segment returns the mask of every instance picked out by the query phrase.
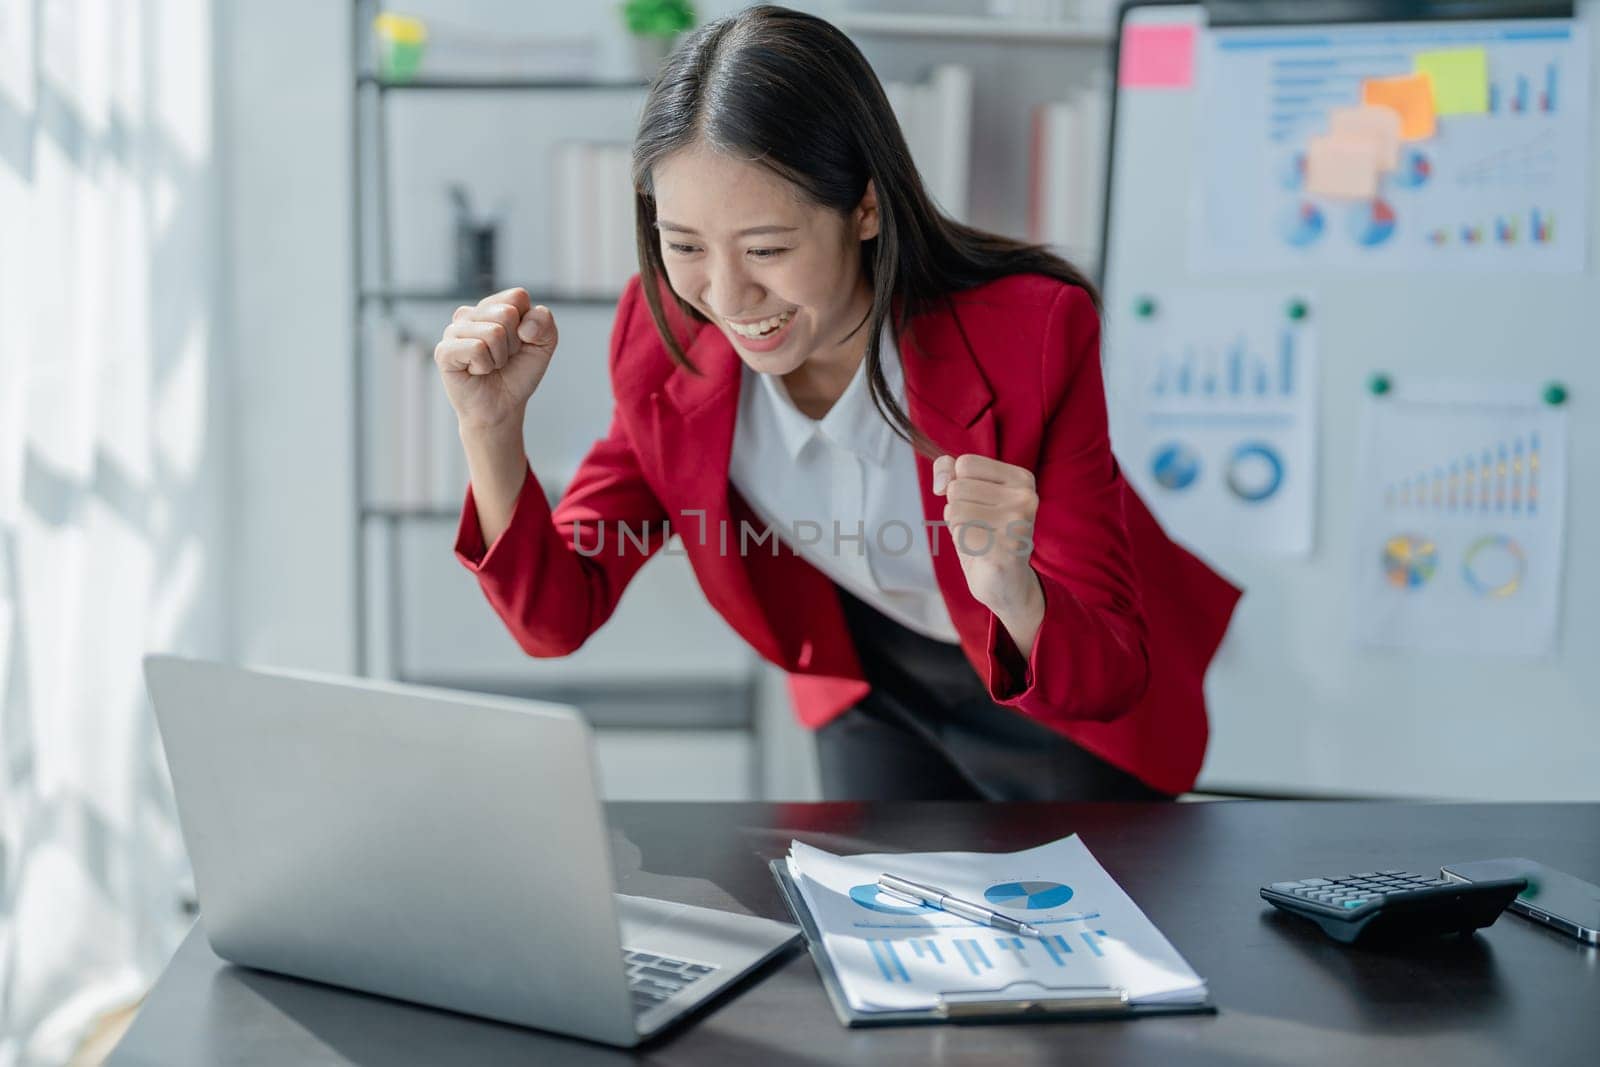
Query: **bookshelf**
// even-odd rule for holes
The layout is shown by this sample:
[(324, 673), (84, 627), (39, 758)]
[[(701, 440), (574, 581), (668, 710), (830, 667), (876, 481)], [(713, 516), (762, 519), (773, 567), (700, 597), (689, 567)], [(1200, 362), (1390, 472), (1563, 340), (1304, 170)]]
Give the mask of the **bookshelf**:
[[(409, 428), (425, 439), (416, 446), (433, 457), (460, 444), (416, 423), (414, 407), (406, 430), (393, 401), (395, 371), (404, 365), (409, 386), (437, 400), (438, 382), (429, 356), (433, 342), (404, 327), (408, 314), (447, 319), (450, 308), (482, 299), (486, 290), (414, 281), (418, 256), (393, 240), (393, 227), (419, 222), (400, 185), (390, 197), (395, 160), (415, 161), (392, 150), (391, 111), (396, 101), (426, 99), (434, 117), (462, 114), (466, 126), (487, 97), (548, 101), (551, 111), (594, 97), (594, 131), (610, 130), (614, 141), (632, 137), (627, 124), (648, 83), (638, 78), (459, 77), (427, 73), (401, 83), (385, 80), (371, 71), (372, 22), (383, 0), (352, 0), (352, 343), (355, 625), (358, 672), (408, 683), (550, 701), (578, 707), (596, 730), (596, 758), (612, 799), (749, 799), (763, 795), (770, 742), (761, 731), (759, 683), (752, 655), (740, 660), (728, 646), (734, 639), (710, 607), (675, 610), (671, 637), (656, 648), (639, 648), (645, 634), (661, 627), (662, 605), (682, 604), (695, 594), (683, 560), (654, 562), (639, 573), (629, 591), (629, 603), (574, 656), (556, 662), (523, 656), (449, 551), (460, 507), (429, 489), (397, 494), (387, 447)], [(610, 286), (577, 288), (507, 270), (495, 288), (520, 284), (559, 315), (585, 308), (602, 318), (621, 298)], [(572, 472), (558, 463), (539, 466), (541, 485), (553, 506)], [(677, 761), (698, 767), (695, 776), (662, 775), (659, 765)], [(397, 360), (383, 342), (397, 332), (412, 337)], [(568, 342), (580, 345), (587, 324), (579, 319)]]
[(918, 37), (963, 41), (994, 41), (1018, 44), (1086, 44), (1109, 45), (1112, 34), (1106, 26), (1087, 23), (1031, 20), (980, 16), (913, 14), (890, 12), (843, 12), (834, 17), (835, 24), (852, 35), (914, 38)]
[(1098, 272), (1100, 195), (1115, 29), (1106, 4), (1082, 2), (1082, 14), (1073, 19), (1050, 20), (999, 15), (955, 14), (905, 10), (843, 10), (828, 16), (854, 39), (883, 82), (912, 79), (943, 64), (961, 64), (972, 72), (970, 200), (965, 221), (979, 228), (1051, 245), (1091, 276)]
[[(451, 304), (474, 303), (485, 295), (481, 292), (449, 288), (426, 288), (381, 287), (363, 290), (359, 298), (366, 303), (432, 303)], [(613, 307), (621, 297), (619, 293), (581, 293), (536, 288), (529, 288), (530, 297), (536, 304), (596, 307)]]
[(591, 92), (598, 91), (643, 91), (648, 85), (643, 80), (628, 78), (594, 78), (590, 79), (556, 78), (481, 78), (424, 76), (401, 81), (388, 80), (369, 72), (357, 74), (358, 87), (376, 87), (383, 93), (400, 92), (567, 91)]
[[(352, 0), (352, 143), (353, 291), (356, 295), (352, 332), (352, 444), (357, 518), (354, 549), (355, 617), (358, 674), (373, 673), (374, 615), (371, 609), (372, 526), (381, 523), (386, 538), (385, 599), (391, 616), (401, 601), (398, 540), (401, 525), (415, 522), (444, 523), (458, 517), (449, 507), (376, 503), (369, 453), (374, 429), (367, 410), (371, 391), (369, 315), (390, 316), (398, 305), (449, 305), (475, 302), (485, 294), (453, 287), (407, 285), (396, 280), (393, 262), (390, 203), (389, 99), (398, 95), (440, 93), (470, 99), (479, 93), (642, 93), (648, 83), (636, 78), (481, 78), (429, 75), (394, 82), (371, 71), (373, 18), (382, 10), (381, 0)], [(620, 293), (566, 291), (527, 283), (534, 300), (555, 307), (614, 307)], [(401, 627), (391, 619), (383, 628), (390, 674), (405, 682)], [(507, 278), (506, 286), (520, 283)]]

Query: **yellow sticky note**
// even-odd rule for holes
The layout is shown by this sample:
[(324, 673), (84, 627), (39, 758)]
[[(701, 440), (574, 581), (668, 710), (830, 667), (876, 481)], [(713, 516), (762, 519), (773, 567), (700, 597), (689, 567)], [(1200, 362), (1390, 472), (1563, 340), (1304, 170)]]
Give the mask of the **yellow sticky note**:
[(1431, 82), (1435, 111), (1437, 115), (1478, 114), (1487, 113), (1489, 92), (1486, 49), (1472, 48), (1430, 51), (1418, 53), (1415, 58), (1415, 72), (1428, 76)]
[(1379, 144), (1369, 137), (1343, 137), (1331, 134), (1312, 137), (1307, 148), (1305, 188), (1309, 194), (1339, 199), (1374, 199), (1378, 193), (1381, 164)]
[(1371, 139), (1378, 145), (1381, 168), (1386, 171), (1398, 168), (1401, 136), (1401, 120), (1398, 112), (1388, 107), (1347, 107), (1331, 109), (1329, 131), (1333, 136)]
[(1401, 138), (1409, 142), (1433, 137), (1436, 129), (1435, 113), (1430, 76), (1418, 73), (1409, 75), (1363, 81), (1363, 104), (1387, 107), (1397, 112), (1401, 120)]

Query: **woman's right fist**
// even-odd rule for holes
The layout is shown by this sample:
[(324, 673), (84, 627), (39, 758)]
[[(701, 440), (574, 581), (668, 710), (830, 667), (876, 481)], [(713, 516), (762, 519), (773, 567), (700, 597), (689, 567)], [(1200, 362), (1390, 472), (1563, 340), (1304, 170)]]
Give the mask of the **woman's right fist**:
[(559, 340), (552, 311), (542, 305), (533, 307), (528, 292), (519, 286), (486, 297), (475, 306), (458, 306), (434, 354), (450, 401), (464, 430), (500, 427), (512, 418), (520, 425), (526, 404), (541, 382)]

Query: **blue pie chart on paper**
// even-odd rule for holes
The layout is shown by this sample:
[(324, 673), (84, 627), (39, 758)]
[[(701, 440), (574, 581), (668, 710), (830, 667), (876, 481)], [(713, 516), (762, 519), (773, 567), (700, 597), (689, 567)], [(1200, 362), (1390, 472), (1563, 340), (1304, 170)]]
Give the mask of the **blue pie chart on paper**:
[(1426, 184), (1431, 174), (1432, 166), (1427, 156), (1415, 149), (1410, 149), (1402, 154), (1400, 164), (1392, 178), (1398, 186), (1409, 188), (1416, 188)]
[(1361, 245), (1369, 247), (1384, 243), (1394, 234), (1397, 220), (1394, 209), (1383, 199), (1376, 200), (1352, 206), (1349, 217), (1350, 236)]
[(1151, 461), (1151, 472), (1157, 484), (1163, 488), (1176, 491), (1189, 488), (1196, 480), (1200, 471), (1200, 459), (1194, 451), (1180, 442), (1169, 442), (1158, 448)]
[(1314, 243), (1322, 236), (1325, 226), (1324, 216), (1317, 206), (1309, 202), (1299, 202), (1284, 211), (1279, 220), (1279, 233), (1288, 244), (1294, 247), (1305, 247)]
[(913, 904), (880, 894), (875, 884), (862, 884), (851, 887), (849, 895), (853, 902), (862, 907), (877, 912), (906, 915), (930, 912), (934, 910), (926, 905)]
[(1240, 444), (1232, 454), (1226, 475), (1226, 482), (1230, 490), (1244, 502), (1257, 503), (1266, 500), (1277, 492), (1284, 480), (1284, 462), (1275, 449), (1266, 443), (1253, 441)]
[(1041, 910), (1059, 907), (1071, 900), (1073, 893), (1072, 887), (1059, 883), (1044, 881), (1024, 881), (997, 884), (986, 890), (985, 897), (991, 904), (1028, 910)]

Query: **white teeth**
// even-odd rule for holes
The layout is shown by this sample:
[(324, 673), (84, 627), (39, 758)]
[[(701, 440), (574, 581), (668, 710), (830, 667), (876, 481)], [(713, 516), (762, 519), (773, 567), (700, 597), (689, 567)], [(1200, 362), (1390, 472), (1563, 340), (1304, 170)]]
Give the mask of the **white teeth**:
[(774, 331), (787, 323), (794, 313), (791, 309), (778, 316), (753, 324), (740, 324), (729, 321), (728, 325), (737, 333), (748, 338), (757, 338)]

